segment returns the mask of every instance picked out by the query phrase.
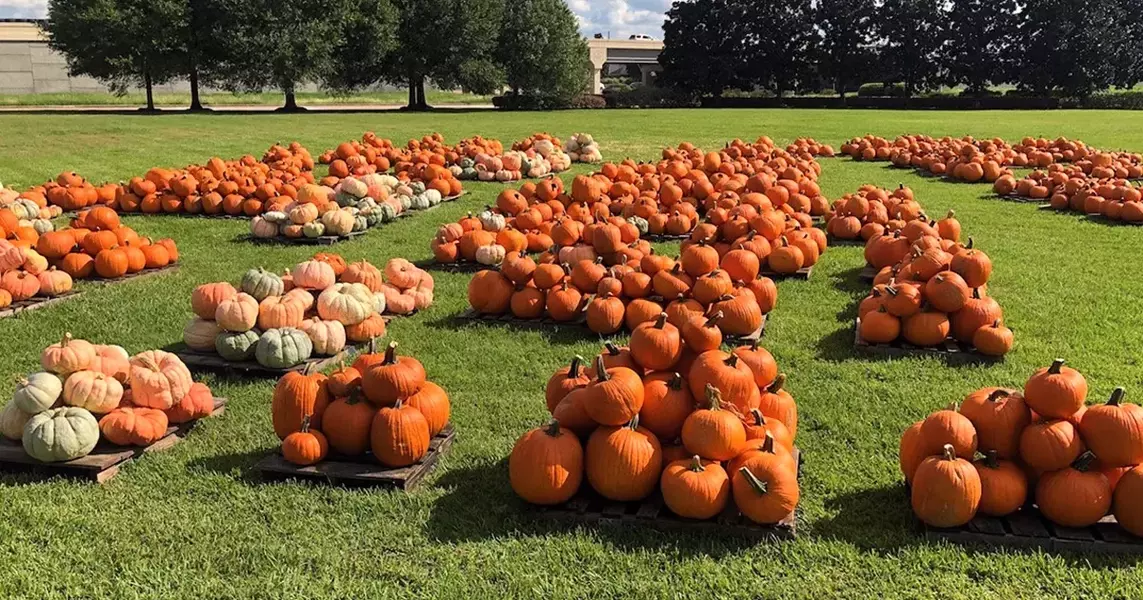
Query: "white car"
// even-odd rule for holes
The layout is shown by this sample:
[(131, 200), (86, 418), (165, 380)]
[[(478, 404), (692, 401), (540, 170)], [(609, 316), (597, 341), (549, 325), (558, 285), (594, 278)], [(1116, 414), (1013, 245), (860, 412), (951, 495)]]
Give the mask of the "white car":
[(654, 38), (652, 36), (644, 34), (634, 34), (629, 37), (629, 40), (646, 41), (654, 41)]

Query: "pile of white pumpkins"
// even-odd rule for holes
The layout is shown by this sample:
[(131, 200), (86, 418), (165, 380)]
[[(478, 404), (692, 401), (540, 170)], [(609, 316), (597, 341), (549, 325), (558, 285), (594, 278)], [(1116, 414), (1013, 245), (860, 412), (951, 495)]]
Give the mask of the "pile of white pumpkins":
[(571, 162), (578, 163), (586, 163), (597, 164), (603, 162), (603, 158), (598, 144), (591, 134), (583, 133), (576, 133), (569, 138), (564, 144), (564, 150), (570, 158)]
[(408, 315), (432, 305), (434, 282), (431, 275), (403, 258), (390, 259), (383, 272), (366, 260), (346, 264), (338, 256), (318, 254), (315, 258), (298, 264), (281, 276), (260, 268), (247, 270), (237, 289), (227, 281), (200, 285), (192, 292), (191, 307), (196, 316), (184, 327), (183, 341), (193, 351), (216, 354), (228, 362), (255, 362), (268, 368), (285, 369), (299, 365), (311, 358), (335, 356), (350, 343), (366, 343), (385, 335), (386, 323), (382, 315)]
[(76, 459), (90, 454), (101, 438), (120, 446), (147, 446), (167, 435), (169, 426), (206, 417), (214, 411), (213, 393), (205, 384), (193, 381), (190, 372), (176, 355), (159, 350), (150, 350), (131, 356), (120, 346), (94, 344), (67, 334), (62, 341), (44, 348), (40, 358), (42, 371), (30, 374), (20, 380), (10, 402), (0, 411), (0, 436), (21, 443), (26, 453), (34, 459), (49, 463)]
[(406, 211), (425, 210), (441, 203), (444, 199), (439, 191), (427, 188), (422, 182), (402, 182), (392, 175), (369, 174), (358, 177), (343, 178), (332, 191), (330, 201), (325, 203), (297, 203), (287, 206), (285, 210), (270, 211), (251, 220), (250, 231), (255, 238), (271, 238), (280, 237), (295, 238), (342, 237), (390, 222)]
[(572, 161), (569, 156), (548, 140), (538, 140), (534, 147), (526, 151), (509, 151), (499, 156), (480, 153), (473, 158), (463, 157), (449, 169), (460, 180), (476, 180), (486, 182), (504, 182), (517, 181), (526, 178), (541, 178), (554, 173), (559, 173), (569, 169)]
[(9, 209), (19, 221), (19, 226), (32, 227), (40, 235), (54, 230), (54, 226), (50, 219), (60, 216), (63, 208), (53, 205), (41, 207), (32, 200), (20, 197), (20, 193), (13, 189), (4, 187), (3, 183), (0, 183), (0, 209)]

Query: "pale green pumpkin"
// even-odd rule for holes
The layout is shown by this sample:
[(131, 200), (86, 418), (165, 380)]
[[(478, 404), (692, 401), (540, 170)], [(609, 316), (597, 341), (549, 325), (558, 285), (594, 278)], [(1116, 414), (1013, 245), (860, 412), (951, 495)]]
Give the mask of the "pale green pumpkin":
[(433, 206), (439, 205), (442, 202), (443, 198), (441, 194), (438, 190), (434, 189), (428, 189), (424, 194), (430, 205)]
[(647, 234), (649, 229), (649, 224), (647, 220), (643, 218), (639, 217), (631, 217), (626, 219), (637, 228), (641, 235)]
[(430, 207), (430, 203), (427, 197), (423, 193), (417, 195), (412, 198), (410, 208), (414, 210), (424, 210)]
[(380, 204), (377, 210), (381, 217), (383, 223), (391, 222), (397, 218), (397, 213), (395, 208), (388, 203)]
[(42, 235), (46, 233), (54, 231), (55, 228), (53, 223), (49, 220), (45, 219), (34, 219), (32, 222), (32, 227), (38, 234)]
[(29, 375), (18, 382), (16, 390), (13, 395), (13, 401), (17, 407), (29, 414), (36, 414), (50, 409), (60, 397), (63, 387), (63, 382), (55, 374), (44, 372), (40, 372)]
[(243, 276), (240, 285), (240, 289), (260, 302), (267, 297), (281, 295), (284, 290), (283, 280), (277, 275), (260, 267), (249, 269)]
[(366, 220), (366, 225), (368, 228), (377, 227), (383, 223), (383, 219), (380, 210), (374, 209), (366, 213), (364, 217)]
[(307, 238), (314, 238), (321, 237), (325, 232), (325, 227), (320, 221), (313, 221), (303, 225), (302, 229), (303, 235)]
[(234, 362), (248, 361), (254, 358), (256, 346), (261, 334), (256, 328), (245, 332), (237, 333), (223, 332), (216, 337), (215, 344), (216, 351), (223, 359)]
[(306, 333), (299, 329), (293, 328), (269, 329), (259, 338), (255, 351), (255, 357), (258, 363), (269, 368), (289, 368), (302, 363), (312, 355), (313, 349), (312, 342)]
[(99, 424), (89, 411), (76, 407), (65, 407), (45, 411), (32, 416), (25, 425), (22, 437), (23, 448), (31, 457), (44, 462), (57, 462), (75, 459), (89, 454), (98, 442), (100, 435)]
[(354, 217), (354, 224), (352, 230), (355, 232), (362, 231), (366, 230), (369, 226), (366, 216), (360, 214)]
[(14, 441), (19, 441), (22, 437), (24, 427), (32, 415), (22, 410), (13, 402), (8, 402), (0, 411), (0, 435), (7, 439)]

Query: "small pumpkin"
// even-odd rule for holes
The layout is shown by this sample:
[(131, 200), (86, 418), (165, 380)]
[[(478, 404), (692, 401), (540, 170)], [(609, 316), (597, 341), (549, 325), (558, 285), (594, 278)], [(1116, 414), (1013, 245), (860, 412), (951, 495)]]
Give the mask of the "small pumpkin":
[(255, 359), (259, 364), (270, 368), (283, 369), (296, 366), (309, 359), (313, 352), (313, 345), (306, 333), (300, 329), (289, 327), (277, 329), (273, 329), (263, 332), (255, 346)]
[(328, 453), (329, 446), (325, 436), (322, 432), (315, 429), (311, 430), (309, 414), (303, 418), (300, 430), (289, 434), (282, 442), (281, 451), (283, 458), (289, 462), (301, 466), (307, 466), (315, 464), (325, 458)]
[(575, 495), (581, 484), (584, 472), (584, 452), (579, 440), (573, 432), (560, 426), (554, 418), (547, 426), (530, 430), (517, 440), (509, 457), (509, 482), (516, 494), (526, 501), (541, 505), (553, 505), (565, 502)]
[(32, 416), (27, 422), (21, 439), (24, 450), (34, 459), (44, 462), (61, 462), (85, 456), (93, 450), (100, 437), (100, 429), (99, 424), (89, 411), (75, 407), (63, 407), (45, 411)]

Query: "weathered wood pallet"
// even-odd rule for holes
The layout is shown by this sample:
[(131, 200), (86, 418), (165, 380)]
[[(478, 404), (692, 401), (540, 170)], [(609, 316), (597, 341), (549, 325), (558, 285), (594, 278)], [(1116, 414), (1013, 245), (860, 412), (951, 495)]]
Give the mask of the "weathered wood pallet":
[(866, 264), (864, 268), (860, 271), (858, 276), (860, 280), (872, 282), (876, 277), (879, 271), (872, 265)]
[(191, 371), (207, 371), (230, 375), (242, 375), (254, 377), (280, 377), (290, 372), (321, 371), (348, 359), (352, 352), (356, 350), (357, 346), (348, 346), (336, 355), (329, 357), (313, 357), (296, 366), (280, 369), (263, 366), (255, 361), (231, 362), (216, 354), (192, 350), (180, 342), (167, 349), (179, 357)]
[(986, 197), (999, 200), (1016, 203), (1042, 203), (1044, 199), (1042, 198), (1035, 198), (1013, 194), (1002, 195), (998, 194), (994, 194)]
[(456, 435), (453, 425), (449, 424), (431, 440), (428, 453), (418, 462), (407, 467), (392, 468), (379, 464), (368, 455), (363, 457), (343, 457), (332, 453), (324, 460), (312, 466), (299, 466), (288, 462), (276, 451), (259, 461), (254, 467), (266, 481), (300, 480), (320, 484), (354, 487), (381, 487), (394, 488), (407, 491), (415, 488), (436, 466), (440, 459), (451, 447)]
[(1039, 211), (1040, 210), (1049, 210), (1062, 213), (1067, 211), (1069, 209), (1058, 209), (1054, 208), (1051, 204), (1041, 204), (1037, 207)]
[(861, 239), (844, 239), (838, 238), (832, 235), (827, 235), (827, 246), (847, 247), (856, 246), (864, 247), (866, 245), (866, 241)]
[(854, 349), (860, 352), (882, 356), (893, 357), (922, 356), (937, 356), (952, 359), (983, 361), (1003, 361), (1003, 357), (990, 356), (979, 352), (970, 344), (960, 342), (950, 337), (946, 339), (941, 345), (933, 347), (919, 347), (899, 339), (889, 344), (876, 344), (868, 342), (862, 337), (860, 329), (861, 318), (857, 318), (855, 322), (854, 337)]
[(767, 269), (760, 272), (760, 276), (772, 279), (793, 279), (808, 280), (812, 273), (814, 267), (805, 267), (793, 273), (787, 274), (780, 274)]
[[(743, 516), (731, 501), (723, 512), (709, 520), (696, 520), (677, 516), (666, 506), (658, 489), (647, 499), (630, 502), (617, 502), (603, 498), (585, 481), (576, 495), (566, 503), (549, 507), (534, 506), (535, 514), (548, 518), (583, 522), (591, 524), (602, 523), (685, 533), (706, 533), (723, 536), (728, 535), (742, 536), (759, 541), (776, 541), (794, 539), (797, 533), (797, 509), (775, 525), (760, 525)], [(802, 462), (800, 451), (795, 447), (794, 456), (800, 471)]]
[(106, 284), (112, 284), (117, 283), (154, 276), (166, 273), (171, 273), (177, 271), (181, 265), (175, 263), (160, 268), (144, 269), (135, 273), (131, 273), (117, 278), (106, 278), (94, 276), (89, 279), (80, 281), (89, 281), (93, 283)]
[[(481, 314), (470, 307), (455, 317), (460, 320), (465, 321), (487, 322), (502, 324), (509, 324), (516, 327), (530, 329), (556, 329), (562, 327), (573, 327), (587, 330), (586, 311), (572, 321), (559, 321), (546, 317), (535, 319), (520, 319), (510, 314), (498, 315)], [(768, 314), (764, 314), (758, 329), (748, 335), (738, 335), (724, 334), (723, 344), (732, 347), (750, 344), (762, 338), (768, 321)], [(625, 327), (620, 331), (626, 331)]]
[[(168, 427), (166, 434), (153, 444), (143, 447), (124, 447), (101, 441), (90, 454), (73, 460), (55, 463), (45, 463), (29, 456), (20, 443), (6, 440), (0, 443), (0, 472), (30, 472), (41, 474), (45, 477), (64, 476), (103, 484), (118, 474), (121, 468), (131, 461), (144, 455), (169, 449), (180, 442), (202, 419)], [(226, 398), (214, 398), (214, 410), (209, 417), (217, 417), (225, 412)]]
[(475, 273), (482, 270), (489, 269), (498, 269), (494, 266), (485, 265), (472, 261), (460, 261), (453, 263), (444, 263), (431, 259), (427, 259), (415, 263), (420, 269), (433, 270), (452, 273)]
[(79, 296), (81, 292), (73, 291), (62, 295), (54, 297), (35, 297), (25, 300), (14, 302), (4, 309), (0, 310), (0, 319), (15, 316), (25, 312), (29, 312), (43, 308), (69, 300)]
[(689, 239), (691, 235), (691, 232), (683, 234), (647, 234), (640, 237), (650, 242), (655, 243), (682, 241)]
[(1049, 552), (1095, 553), (1116, 554), (1143, 554), (1143, 538), (1136, 537), (1119, 526), (1114, 516), (1109, 515), (1093, 526), (1082, 528), (1063, 527), (1048, 520), (1034, 507), (1029, 507), (1005, 517), (978, 516), (964, 526), (956, 528), (937, 528), (920, 523), (925, 537), (930, 540), (945, 540), (953, 543), (969, 545), (976, 544), (994, 547), (999, 546), (1024, 549), (1037, 549)]
[(247, 241), (257, 244), (311, 245), (329, 246), (341, 242), (352, 240), (369, 232), (369, 229), (361, 231), (355, 231), (343, 236), (320, 236), (316, 238), (309, 238), (303, 237), (293, 238), (282, 236), (267, 238), (256, 237), (248, 234), (240, 237), (241, 240)]
[(1089, 220), (1105, 224), (1135, 226), (1143, 226), (1143, 222), (1134, 222), (1122, 220), (1117, 220), (1109, 218), (1105, 215), (1098, 213), (1088, 213), (1084, 216)]
[(179, 212), (177, 213), (157, 213), (158, 215), (167, 216), (172, 216), (186, 218), (215, 219), (232, 220), (242, 220), (249, 221), (254, 217), (243, 214), (233, 215), (225, 213), (215, 214), (198, 213), (194, 214), (183, 212)]

